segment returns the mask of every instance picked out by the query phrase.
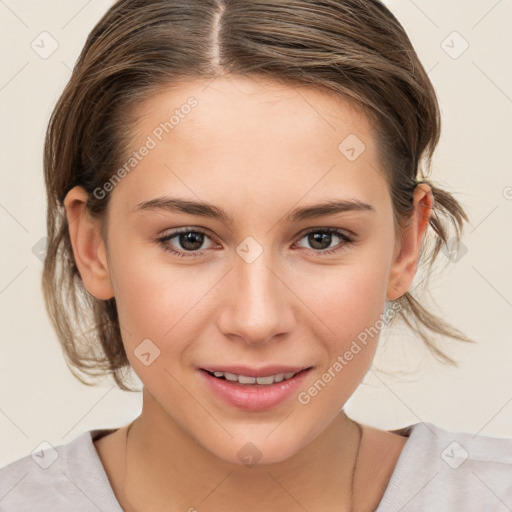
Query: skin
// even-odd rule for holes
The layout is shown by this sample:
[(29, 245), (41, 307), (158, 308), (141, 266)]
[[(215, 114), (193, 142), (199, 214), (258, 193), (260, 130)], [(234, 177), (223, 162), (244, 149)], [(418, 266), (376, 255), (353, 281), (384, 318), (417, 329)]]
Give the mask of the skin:
[[(346, 101), (318, 89), (290, 87), (260, 79), (226, 76), (208, 84), (197, 80), (159, 93), (139, 106), (129, 153), (140, 147), (150, 133), (193, 95), (199, 103), (111, 192), (105, 241), (100, 235), (101, 219), (92, 219), (85, 210), (86, 192), (78, 186), (69, 191), (65, 201), (74, 256), (86, 289), (98, 299), (116, 298), (124, 345), (131, 364), (143, 384), (143, 409), (130, 430), (127, 470), (124, 463), (126, 426), (95, 442), (97, 449), (118, 500), (125, 510), (188, 510), (211, 511), (302, 510), (329, 511), (350, 509), (350, 479), (359, 433), (342, 408), (368, 372), (377, 347), (377, 335), (305, 406), (295, 396), (268, 411), (243, 411), (210, 394), (197, 367), (220, 363), (259, 366), (272, 363), (315, 366), (299, 389), (307, 390), (350, 346), (357, 335), (380, 320), (387, 300), (394, 300), (409, 290), (416, 271), (421, 244), (433, 202), (429, 186), (418, 185), (413, 198), (415, 209), (401, 241), (395, 234), (391, 198), (368, 119)], [(379, 503), (407, 438), (365, 425), (355, 480), (356, 510), (373, 510)], [(197, 215), (163, 211), (134, 212), (136, 204), (160, 196), (170, 196), (222, 206), (233, 219), (233, 225)], [(293, 222), (282, 220), (291, 210), (333, 199), (357, 199), (371, 205), (375, 211), (353, 211)], [(182, 226), (208, 232), (194, 257), (182, 258), (165, 251), (155, 240)], [(354, 234), (355, 243), (347, 243), (336, 236), (316, 244), (303, 231), (330, 227)], [(148, 338), (160, 349), (160, 356), (146, 367), (133, 353), (141, 341)], [(337, 147), (351, 133), (365, 143), (365, 150), (352, 162)], [(262, 255), (248, 264), (235, 249), (250, 235), (263, 250)], [(245, 466), (236, 454), (248, 441), (258, 447), (262, 457), (254, 467)], [(168, 242), (176, 251), (187, 252), (177, 236)], [(341, 250), (327, 255), (321, 253), (334, 248)]]

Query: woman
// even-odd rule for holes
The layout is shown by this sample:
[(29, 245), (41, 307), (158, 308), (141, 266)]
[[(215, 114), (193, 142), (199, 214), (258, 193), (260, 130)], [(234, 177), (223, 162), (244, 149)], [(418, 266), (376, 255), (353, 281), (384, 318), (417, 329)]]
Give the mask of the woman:
[[(109, 372), (121, 389), (129, 389), (126, 372), (132, 367), (144, 385), (142, 414), (126, 427), (88, 431), (69, 443), (14, 462), (1, 470), (2, 510), (32, 510), (36, 505), (48, 510), (176, 511), (257, 510), (359, 511), (434, 510), (504, 510), (512, 505), (512, 440), (449, 432), (425, 421), (390, 432), (357, 423), (342, 408), (370, 368), (382, 328), (400, 315), (440, 358), (450, 361), (431, 341), (431, 332), (469, 342), (463, 334), (430, 313), (414, 297), (411, 287), (420, 258), (431, 265), (448, 238), (450, 223), (458, 238), (467, 214), (454, 198), (427, 179), (427, 171), (440, 134), (440, 118), (435, 92), (399, 21), (378, 1), (228, 1), (122, 0), (113, 5), (91, 33), (52, 116), (46, 138), (45, 174), (48, 197), (48, 247), (43, 280), (47, 307), (69, 363), (78, 378)], [(430, 254), (424, 249), (429, 226), (435, 239)]]

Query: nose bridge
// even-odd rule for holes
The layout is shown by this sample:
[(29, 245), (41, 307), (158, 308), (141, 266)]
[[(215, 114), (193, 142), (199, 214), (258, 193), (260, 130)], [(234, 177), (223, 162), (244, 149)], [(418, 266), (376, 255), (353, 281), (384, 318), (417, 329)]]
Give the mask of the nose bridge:
[(263, 343), (277, 334), (287, 332), (291, 327), (292, 312), (286, 287), (282, 281), (283, 279), (276, 270), (275, 260), (269, 247), (264, 249), (255, 239), (248, 237), (237, 247), (229, 290), (220, 318), (221, 328), (225, 335), (237, 335), (242, 338), (248, 343)]

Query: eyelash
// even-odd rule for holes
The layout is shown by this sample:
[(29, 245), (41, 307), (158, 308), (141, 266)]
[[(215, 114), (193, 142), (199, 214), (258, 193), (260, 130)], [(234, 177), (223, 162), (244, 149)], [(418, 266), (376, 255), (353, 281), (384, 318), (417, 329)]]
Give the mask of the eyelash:
[[(325, 255), (343, 251), (346, 245), (354, 243), (353, 237), (335, 228), (312, 228), (301, 235), (300, 240), (312, 233), (333, 234), (339, 237), (342, 241), (341, 247), (323, 250), (309, 250), (306, 252), (312, 253), (315, 255)], [(157, 239), (157, 241), (161, 246), (165, 252), (169, 252), (179, 257), (199, 257), (204, 253), (200, 251), (193, 252), (189, 251), (184, 252), (174, 250), (167, 242), (178, 235), (184, 233), (200, 233), (210, 238), (211, 238), (206, 232), (200, 229), (182, 228), (162, 237)]]

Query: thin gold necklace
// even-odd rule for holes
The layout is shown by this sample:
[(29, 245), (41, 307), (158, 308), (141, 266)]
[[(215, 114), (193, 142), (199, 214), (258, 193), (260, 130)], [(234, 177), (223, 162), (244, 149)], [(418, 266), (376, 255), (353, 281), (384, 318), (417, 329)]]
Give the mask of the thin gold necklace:
[[(349, 418), (351, 422), (355, 424), (358, 430), (358, 442), (356, 454), (353, 465), (352, 469), (351, 478), (351, 495), (350, 512), (354, 512), (354, 484), (356, 471), (361, 445), (362, 444), (363, 430), (362, 426), (357, 422)], [(126, 491), (126, 482), (127, 464), (128, 444), (128, 440), (129, 432), (131, 428), (134, 420), (129, 425), (126, 431), (125, 442), (125, 460), (124, 469), (123, 490), (122, 490), (125, 503), (129, 506), (130, 510), (129, 512), (136, 512), (135, 510), (129, 502), (127, 498)]]

